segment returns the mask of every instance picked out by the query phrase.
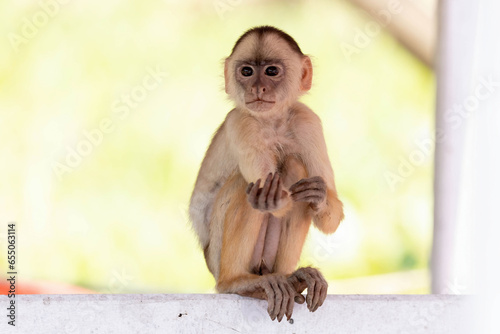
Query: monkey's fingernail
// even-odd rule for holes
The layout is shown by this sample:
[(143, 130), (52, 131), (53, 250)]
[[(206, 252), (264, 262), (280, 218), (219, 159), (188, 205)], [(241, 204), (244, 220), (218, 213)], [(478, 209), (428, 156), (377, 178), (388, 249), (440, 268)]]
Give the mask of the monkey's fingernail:
[(305, 298), (301, 295), (298, 295), (294, 297), (295, 302), (296, 302), (300, 304), (303, 304), (305, 302)]

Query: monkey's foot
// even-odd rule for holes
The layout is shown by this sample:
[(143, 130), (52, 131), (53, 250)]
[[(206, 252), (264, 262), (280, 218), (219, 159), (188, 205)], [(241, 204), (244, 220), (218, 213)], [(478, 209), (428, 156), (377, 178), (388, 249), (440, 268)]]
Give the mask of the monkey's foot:
[[(278, 319), (280, 323), (284, 315), (286, 315), (288, 321), (291, 317), (293, 312), (294, 303), (294, 299), (297, 294), (293, 286), (288, 281), (286, 277), (281, 275), (275, 275), (271, 274), (263, 276), (256, 282), (254, 288), (257, 290), (263, 290), (265, 297), (262, 299), (267, 299), (268, 303), (268, 307), (267, 310), (272, 320)], [(242, 295), (253, 295), (246, 293)]]
[[(293, 285), (296, 292), (300, 294), (306, 288), (309, 290), (305, 299), (308, 309), (312, 312), (316, 311), (323, 303), (327, 295), (328, 284), (321, 273), (317, 269), (309, 267), (300, 268), (288, 277), (288, 282)], [(301, 304), (304, 302), (303, 296), (301, 301), (299, 296), (295, 300)]]

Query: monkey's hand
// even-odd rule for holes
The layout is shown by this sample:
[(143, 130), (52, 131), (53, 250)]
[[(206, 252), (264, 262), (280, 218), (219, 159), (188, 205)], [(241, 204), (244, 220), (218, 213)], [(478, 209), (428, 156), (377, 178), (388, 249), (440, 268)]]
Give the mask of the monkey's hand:
[(291, 194), (291, 198), (295, 201), (302, 202), (309, 202), (311, 207), (314, 211), (318, 211), (320, 206), (324, 203), (326, 198), (327, 188), (326, 184), (323, 178), (319, 176), (314, 177), (300, 180), (291, 186), (289, 190)]
[(246, 190), (248, 200), (252, 207), (263, 212), (275, 212), (285, 207), (290, 201), (288, 193), (283, 189), (281, 180), (278, 173), (273, 174), (269, 173), (264, 184), (263, 188), (259, 188), (262, 179), (258, 179), (254, 184), (253, 182), (249, 184)]
[(303, 267), (305, 268), (300, 268), (288, 277), (288, 281), (299, 295), (295, 296), (295, 301), (300, 304), (304, 303), (304, 298), (301, 294), (307, 287), (308, 291), (306, 299), (308, 309), (312, 312), (316, 311), (323, 303), (327, 295), (328, 284), (322, 275), (317, 269), (309, 267)]

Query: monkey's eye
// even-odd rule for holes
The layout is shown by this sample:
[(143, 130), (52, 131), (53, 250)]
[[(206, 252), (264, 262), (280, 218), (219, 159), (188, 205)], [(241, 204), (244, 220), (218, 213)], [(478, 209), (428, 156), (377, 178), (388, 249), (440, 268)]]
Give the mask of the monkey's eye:
[(251, 76), (253, 73), (253, 69), (250, 67), (243, 67), (241, 70), (241, 74), (246, 77)]
[(266, 75), (271, 76), (275, 76), (279, 74), (279, 69), (275, 66), (269, 66), (266, 70), (266, 72), (265, 70)]

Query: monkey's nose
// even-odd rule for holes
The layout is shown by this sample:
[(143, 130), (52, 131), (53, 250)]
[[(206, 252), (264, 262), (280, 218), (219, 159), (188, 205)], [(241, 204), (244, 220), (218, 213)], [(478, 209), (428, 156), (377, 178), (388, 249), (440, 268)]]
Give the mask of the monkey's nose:
[(264, 94), (266, 91), (266, 87), (264, 86), (260, 86), (260, 85), (256, 87), (256, 92), (259, 97), (263, 96), (261, 95)]

